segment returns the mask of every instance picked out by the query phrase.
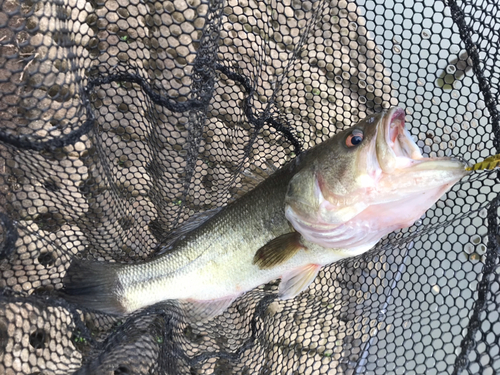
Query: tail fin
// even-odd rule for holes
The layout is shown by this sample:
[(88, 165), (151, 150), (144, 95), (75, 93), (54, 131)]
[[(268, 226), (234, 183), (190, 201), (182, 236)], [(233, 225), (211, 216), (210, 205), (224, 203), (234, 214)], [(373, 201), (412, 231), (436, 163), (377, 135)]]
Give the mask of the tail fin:
[(112, 263), (92, 261), (85, 261), (75, 259), (69, 267), (63, 280), (64, 287), (62, 290), (64, 297), (67, 301), (82, 305), (83, 307), (100, 311), (112, 314), (123, 314), (127, 311), (120, 302), (120, 292), (122, 288), (117, 276), (117, 268), (122, 265)]

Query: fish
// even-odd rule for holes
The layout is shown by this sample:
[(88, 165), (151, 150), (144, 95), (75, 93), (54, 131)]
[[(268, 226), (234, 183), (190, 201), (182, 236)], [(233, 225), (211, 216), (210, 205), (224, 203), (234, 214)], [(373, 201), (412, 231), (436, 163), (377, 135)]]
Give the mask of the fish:
[(263, 284), (280, 279), (277, 296), (281, 301), (293, 298), (308, 288), (322, 267), (345, 258), (358, 256), (371, 249), (382, 238), (392, 232), (413, 225), (443, 194), (468, 173), (464, 161), (450, 157), (424, 157), (405, 125), (405, 112), (402, 108), (394, 107), (383, 112), (368, 116), (352, 127), (341, 131), (329, 139), (300, 154), (243, 196), (216, 211), (209, 219), (197, 220), (198, 225), (175, 239), (161, 255), (136, 264), (126, 264), (74, 259), (63, 280), (64, 297), (70, 302), (110, 314), (124, 315), (158, 303), (171, 303), (181, 308), (188, 320), (196, 322), (210, 319), (222, 313), (241, 295)]

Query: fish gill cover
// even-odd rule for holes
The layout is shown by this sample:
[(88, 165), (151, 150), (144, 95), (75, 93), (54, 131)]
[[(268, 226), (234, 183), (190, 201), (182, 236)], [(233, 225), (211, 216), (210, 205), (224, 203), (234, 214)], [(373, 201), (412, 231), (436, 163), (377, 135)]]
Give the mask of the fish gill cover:
[(498, 104), (500, 73), (500, 7), (496, 1), (409, 1), (405, 0), (311, 1), (184, 0), (166, 1), (110, 0), (1, 0), (0, 13), (0, 374), (409, 374), (493, 374), (500, 371), (500, 291), (498, 235), (498, 172), (476, 172), (461, 180), (412, 227), (386, 236), (369, 253), (324, 267), (308, 289), (290, 301), (277, 300), (278, 281), (254, 289), (235, 301), (224, 313), (202, 324), (187, 324), (182, 311), (167, 303), (122, 316), (109, 315), (67, 302), (60, 293), (66, 271), (75, 259), (137, 263), (161, 253), (176, 236), (185, 234), (186, 223), (201, 222), (200, 214), (222, 207), (256, 185), (270, 171), (371, 114), (396, 105), (405, 108), (407, 127), (425, 156), (458, 156), (474, 163), (499, 152)]

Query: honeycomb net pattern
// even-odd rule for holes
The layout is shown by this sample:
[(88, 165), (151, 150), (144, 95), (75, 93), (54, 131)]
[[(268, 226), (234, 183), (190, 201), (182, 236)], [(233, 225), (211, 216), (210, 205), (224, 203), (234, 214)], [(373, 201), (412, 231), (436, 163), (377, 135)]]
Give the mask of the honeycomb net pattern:
[(271, 166), (280, 167), (300, 153), (374, 112), (397, 105), (405, 109), (407, 126), (426, 156), (456, 155), (474, 163), (499, 152), (498, 103), (500, 80), (500, 6), (493, 0), (468, 1), (394, 0), (323, 1), (187, 0), (161, 1), (117, 0), (0, 0), (0, 374), (494, 374), (500, 371), (500, 284), (498, 254), (498, 178), (495, 172), (474, 173), (457, 184), (411, 228), (389, 235), (367, 254), (325, 267), (308, 290), (289, 302), (276, 300), (277, 281), (248, 292), (221, 315), (203, 324), (189, 325), (176, 309), (160, 304), (124, 317), (107, 315), (68, 303), (58, 293), (67, 268), (75, 257), (103, 261), (138, 262), (152, 257), (182, 231), (183, 224), (196, 214), (224, 206), (255, 186)]

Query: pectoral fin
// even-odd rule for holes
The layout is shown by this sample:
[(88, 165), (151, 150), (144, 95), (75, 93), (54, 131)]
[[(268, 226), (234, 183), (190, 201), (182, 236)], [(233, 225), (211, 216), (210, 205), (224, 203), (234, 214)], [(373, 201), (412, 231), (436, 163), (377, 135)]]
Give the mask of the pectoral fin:
[(198, 300), (182, 300), (178, 302), (184, 311), (186, 316), (190, 322), (199, 322), (208, 320), (223, 313), (231, 304), (238, 296), (231, 296), (222, 299), (202, 301)]
[(303, 246), (300, 242), (300, 233), (296, 232), (292, 232), (280, 236), (270, 241), (257, 251), (253, 259), (253, 264), (256, 264), (261, 269), (268, 269), (285, 262), (294, 256)]
[(322, 266), (315, 264), (309, 264), (305, 266), (298, 268), (283, 276), (279, 288), (278, 297), (281, 299), (289, 299), (294, 297), (306, 289), (313, 282)]

